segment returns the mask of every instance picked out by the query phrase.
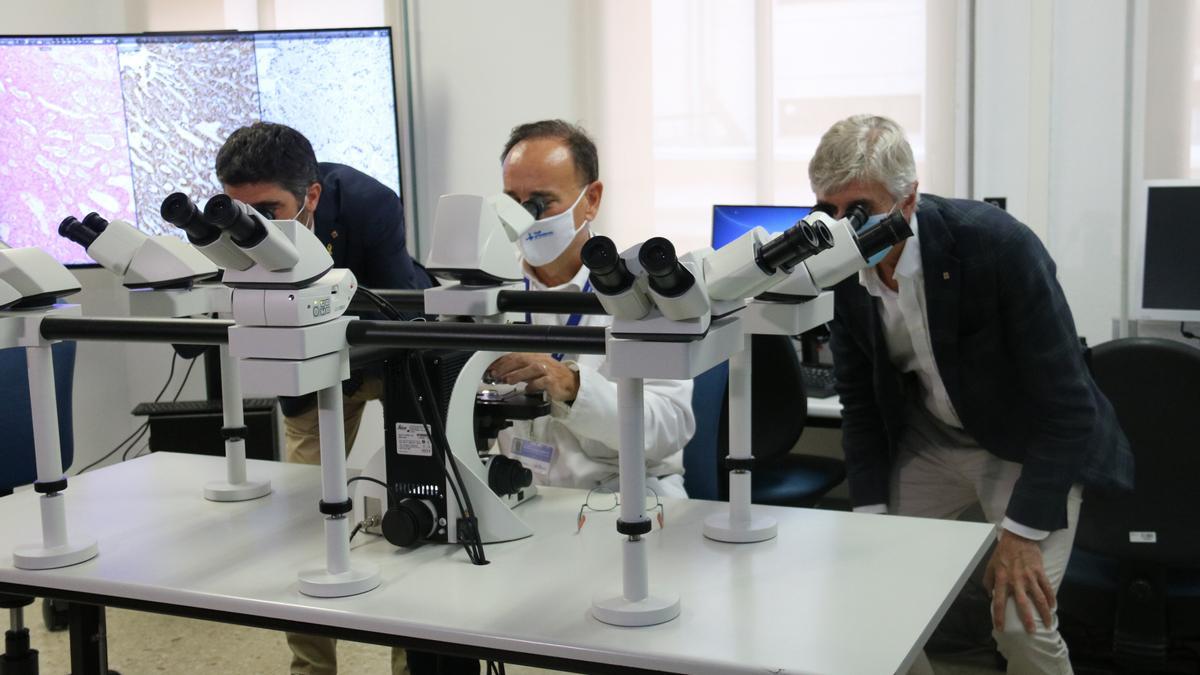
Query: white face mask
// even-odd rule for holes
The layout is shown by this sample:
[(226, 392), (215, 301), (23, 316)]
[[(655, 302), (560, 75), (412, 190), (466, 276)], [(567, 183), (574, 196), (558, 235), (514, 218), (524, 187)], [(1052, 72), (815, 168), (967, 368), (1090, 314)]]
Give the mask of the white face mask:
[[(573, 216), (573, 211), (579, 204), (587, 190), (585, 186), (571, 207), (558, 214), (534, 222), (519, 238), (517, 243), (524, 260), (533, 267), (540, 267), (551, 263), (565, 252), (577, 234)], [(579, 229), (587, 225), (586, 219)]]
[(300, 221), (299, 217), (307, 208), (302, 204), (300, 208), (291, 220), (297, 221), (306, 226), (309, 230), (314, 230), (315, 223), (313, 218), (309, 218), (308, 222)]

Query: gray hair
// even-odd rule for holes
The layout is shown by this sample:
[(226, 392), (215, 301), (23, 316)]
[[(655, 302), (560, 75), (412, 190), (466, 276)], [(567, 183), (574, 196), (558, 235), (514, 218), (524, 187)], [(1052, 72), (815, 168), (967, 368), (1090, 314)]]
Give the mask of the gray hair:
[(810, 184), (817, 195), (838, 191), (854, 181), (876, 181), (884, 185), (890, 194), (898, 200), (910, 194), (917, 181), (916, 169), (912, 151), (901, 127), (889, 118), (871, 115), (855, 115), (835, 123), (823, 136), (809, 167)]

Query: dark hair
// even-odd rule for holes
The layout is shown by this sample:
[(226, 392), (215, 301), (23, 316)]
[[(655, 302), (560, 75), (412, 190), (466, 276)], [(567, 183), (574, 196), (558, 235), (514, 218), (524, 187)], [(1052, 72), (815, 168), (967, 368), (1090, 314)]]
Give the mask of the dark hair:
[(250, 183), (269, 182), (276, 183), (293, 195), (302, 203), (311, 184), (319, 181), (317, 160), (311, 144), (307, 138), (299, 132), (285, 125), (266, 122), (257, 122), (249, 126), (239, 128), (230, 135), (217, 154), (215, 166), (218, 179), (224, 185), (240, 185)]
[(514, 127), (500, 157), (503, 163), (514, 146), (525, 140), (540, 138), (555, 138), (563, 141), (571, 152), (577, 171), (589, 184), (599, 179), (597, 147), (583, 128), (559, 119), (554, 119), (527, 123)]

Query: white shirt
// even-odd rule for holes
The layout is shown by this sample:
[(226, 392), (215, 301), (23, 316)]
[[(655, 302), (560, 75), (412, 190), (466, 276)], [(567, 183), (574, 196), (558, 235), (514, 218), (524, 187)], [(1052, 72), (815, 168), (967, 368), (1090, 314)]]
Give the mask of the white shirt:
[[(529, 421), (515, 420), (512, 426), (499, 433), (499, 446), (504, 453), (511, 455), (514, 438), (522, 438), (553, 446), (555, 450), (549, 473), (543, 476), (535, 473), (535, 484), (588, 488), (611, 482), (617, 476), (619, 435), (616, 383), (598, 372), (606, 356), (587, 354), (582, 355), (564, 354), (563, 363), (573, 362), (578, 365), (580, 386), (574, 403), (553, 402), (551, 415)], [(646, 379), (644, 385), (646, 463), (648, 476), (661, 477), (683, 473), (683, 448), (695, 432), (695, 420), (691, 405), (693, 381)], [(588, 271), (584, 266), (570, 282), (553, 288), (546, 287), (534, 275), (529, 275), (530, 290), (580, 291), (587, 281)], [(566, 325), (570, 315), (535, 314), (530, 317), (535, 325)], [(578, 326), (607, 327), (612, 323), (609, 315), (582, 315)]]
[[(917, 219), (915, 213), (911, 222), (912, 235), (905, 245), (896, 265), (893, 276), (898, 283), (898, 292), (886, 287), (874, 266), (859, 271), (859, 281), (869, 294), (880, 299), (879, 311), (890, 360), (902, 373), (914, 373), (918, 379), (923, 403), (930, 413), (946, 425), (961, 429), (962, 425), (948, 394), (934, 358), (929, 331), (922, 263), (918, 234)], [(1020, 536), (1034, 540), (1044, 539), (1050, 532), (1027, 527), (1005, 517), (1002, 522), (1002, 527)], [(880, 513), (886, 512), (886, 505), (878, 504), (858, 507), (854, 511)]]

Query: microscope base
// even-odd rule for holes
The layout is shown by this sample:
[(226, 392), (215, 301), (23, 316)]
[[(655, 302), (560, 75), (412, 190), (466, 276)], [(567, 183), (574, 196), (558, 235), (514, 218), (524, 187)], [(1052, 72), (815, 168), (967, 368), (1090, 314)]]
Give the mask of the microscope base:
[(331, 573), (324, 567), (302, 571), (299, 575), (299, 591), (307, 596), (329, 598), (350, 596), (368, 592), (381, 584), (381, 576), (377, 566), (370, 563), (358, 562), (354, 568), (342, 573)]
[(206, 484), (204, 490), (205, 499), (217, 502), (233, 502), (246, 501), (262, 497), (271, 493), (271, 485), (269, 481), (248, 481), (240, 483), (230, 483), (226, 481), (213, 481)]
[(631, 601), (622, 596), (598, 598), (593, 601), (591, 613), (594, 618), (606, 624), (629, 627), (639, 627), (660, 624), (674, 619), (680, 615), (680, 597), (676, 594), (668, 595), (652, 595), (638, 601)]
[(97, 541), (90, 539), (81, 539), (73, 541), (69, 541), (64, 545), (46, 548), (41, 544), (30, 544), (18, 546), (14, 549), (12, 555), (14, 568), (30, 570), (42, 570), (66, 567), (90, 560), (98, 555)]
[(712, 515), (705, 519), (703, 533), (706, 538), (716, 541), (728, 543), (755, 543), (769, 540), (777, 537), (777, 523), (775, 519), (769, 516), (751, 514), (750, 523), (734, 523), (731, 519), (731, 515), (727, 512)]

